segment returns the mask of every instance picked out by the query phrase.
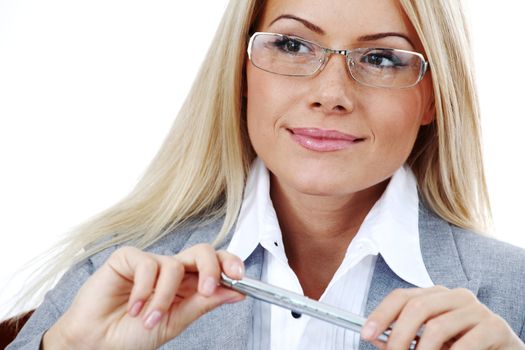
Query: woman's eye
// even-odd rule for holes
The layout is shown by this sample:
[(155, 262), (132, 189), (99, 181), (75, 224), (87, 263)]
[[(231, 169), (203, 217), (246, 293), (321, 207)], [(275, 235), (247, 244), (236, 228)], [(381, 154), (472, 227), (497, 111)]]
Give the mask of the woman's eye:
[(383, 53), (379, 53), (370, 53), (365, 55), (361, 58), (361, 62), (375, 67), (384, 68), (394, 68), (404, 66), (404, 65), (400, 58), (393, 54)]
[(310, 53), (312, 50), (302, 42), (300, 40), (288, 38), (285, 37), (274, 42), (274, 46), (278, 48), (280, 50), (286, 53), (297, 54), (303, 54)]

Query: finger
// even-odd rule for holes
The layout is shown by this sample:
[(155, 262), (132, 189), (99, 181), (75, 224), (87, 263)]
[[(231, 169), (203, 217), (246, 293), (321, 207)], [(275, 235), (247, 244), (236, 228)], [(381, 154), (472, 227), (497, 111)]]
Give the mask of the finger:
[(106, 265), (113, 273), (130, 282), (132, 286), (128, 301), (128, 311), (131, 316), (136, 316), (141, 310), (145, 302), (150, 296), (154, 289), (159, 267), (157, 262), (151, 255), (133, 247), (123, 247), (114, 252), (107, 261)]
[(396, 320), (388, 340), (389, 348), (396, 349), (408, 348), (410, 343), (416, 336), (416, 334), (422, 325), (428, 320), (436, 316), (455, 309), (463, 308), (467, 305), (477, 305), (479, 304), (475, 296), (469, 291), (465, 289), (457, 289), (453, 290), (439, 290), (434, 293), (428, 293), (413, 297), (407, 300), (399, 315)]
[(495, 349), (498, 348), (494, 346), (493, 340), (490, 334), (493, 330), (486, 330), (482, 325), (477, 325), (451, 345), (450, 350), (460, 350), (475, 349), (479, 350), (490, 349)]
[(232, 278), (236, 279), (240, 279), (244, 277), (244, 264), (240, 258), (226, 251), (220, 250), (222, 251), (217, 251), (217, 256), (221, 265), (222, 270), (227, 275)]
[(153, 296), (143, 317), (144, 325), (147, 329), (151, 329), (156, 326), (172, 305), (177, 291), (185, 273), (184, 266), (174, 258), (165, 256), (154, 256), (160, 266), (160, 271), (157, 279)]
[(423, 289), (419, 288), (401, 289), (397, 289), (390, 293), (370, 315), (369, 315), (361, 332), (361, 337), (365, 340), (370, 341), (375, 339), (391, 325), (398, 316), (403, 308), (410, 299), (425, 294), (429, 295), (444, 290), (444, 287), (434, 287)]
[(211, 296), (215, 290), (219, 282), (220, 272), (220, 268), (218, 258), (216, 253), (212, 246), (208, 244), (198, 244), (178, 254), (174, 257), (184, 265), (186, 271), (198, 272), (199, 276), (198, 292), (206, 296)]
[[(219, 261), (221, 269), (230, 277), (236, 279), (241, 279), (244, 275), (244, 264), (240, 258), (226, 251), (221, 250), (216, 252), (217, 257)], [(191, 296), (196, 291), (197, 287), (197, 275), (194, 273), (186, 273), (186, 274), (177, 292), (177, 296), (183, 298)]]
[[(181, 284), (178, 289), (177, 294), (173, 302), (178, 305), (183, 300), (192, 296), (197, 292), (197, 288), (198, 278), (196, 274), (190, 273), (191, 274), (186, 274)], [(243, 294), (237, 292), (233, 292), (231, 297), (236, 296), (243, 300)], [(219, 285), (216, 290), (221, 289), (225, 289), (230, 290), (229, 288), (225, 287)]]
[(483, 316), (483, 320), (453, 343), (450, 349), (453, 350), (476, 349), (517, 349), (522, 347), (522, 343), (503, 318), (486, 309), (487, 311), (487, 315)]
[(482, 319), (485, 313), (478, 305), (468, 305), (468, 306), (450, 311), (428, 321), (425, 326), (424, 331), (418, 342), (417, 350), (441, 349), (451, 340), (467, 332), (478, 324)]
[(176, 296), (181, 298), (185, 298), (189, 297), (197, 292), (198, 286), (198, 274), (196, 273), (188, 273), (186, 272), (182, 280), (181, 284), (180, 284), (176, 293)]

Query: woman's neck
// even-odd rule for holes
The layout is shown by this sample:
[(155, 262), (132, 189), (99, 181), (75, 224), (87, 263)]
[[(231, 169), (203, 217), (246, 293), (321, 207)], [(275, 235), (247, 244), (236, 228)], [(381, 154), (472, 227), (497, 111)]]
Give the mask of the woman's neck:
[(331, 197), (310, 195), (296, 192), (280, 184), (276, 179), (272, 177), (271, 196), (281, 229), (285, 249), (289, 264), (296, 274), (306, 295), (312, 298), (319, 299), (342, 261), (348, 246), (358, 231), (367, 214), (385, 190), (388, 180), (362, 191), (346, 196)]

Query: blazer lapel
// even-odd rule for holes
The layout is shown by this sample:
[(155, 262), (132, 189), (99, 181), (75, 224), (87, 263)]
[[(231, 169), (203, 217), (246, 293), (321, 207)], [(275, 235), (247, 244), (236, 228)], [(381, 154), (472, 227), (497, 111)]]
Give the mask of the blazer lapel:
[[(380, 254), (376, 261), (376, 262), (366, 304), (365, 313), (367, 316), (373, 311), (388, 294), (395, 289), (402, 288), (413, 288), (415, 286), (401, 279), (390, 269)], [(360, 340), (359, 349), (364, 350), (371, 350), (376, 349), (373, 345), (362, 340)]]
[(431, 278), (435, 285), (441, 285), (450, 288), (467, 288), (477, 296), (480, 282), (479, 276), (467, 276), (463, 268), (452, 230), (452, 226), (423, 205), (421, 203), (419, 216), (420, 240), (420, 244), (424, 262)]
[[(462, 266), (460, 258), (455, 242), (450, 224), (440, 218), (430, 210), (420, 203), (419, 214), (419, 232), (422, 257), (428, 272), (434, 284), (444, 286), (448, 288), (467, 288), (477, 296), (479, 286), (479, 279), (475, 276), (467, 276)], [(414, 288), (415, 286), (399, 278), (389, 267), (379, 254), (374, 270), (364, 314), (369, 315), (389, 293), (398, 288)], [(374, 350), (375, 346), (361, 340), (359, 350)]]

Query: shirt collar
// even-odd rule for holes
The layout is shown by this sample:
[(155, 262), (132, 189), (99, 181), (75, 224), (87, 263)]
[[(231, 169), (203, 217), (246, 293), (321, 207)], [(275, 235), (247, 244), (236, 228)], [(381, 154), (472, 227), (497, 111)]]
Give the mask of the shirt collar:
[[(418, 287), (428, 287), (434, 285), (424, 264), (419, 243), (419, 232), (418, 225), (419, 203), (416, 180), (410, 168), (405, 165), (395, 172), (382, 196), (375, 204), (365, 219), (352, 243), (348, 247), (347, 256), (364, 246), (367, 255), (380, 253), (392, 271), (404, 280)], [(270, 196), (270, 181), (269, 172), (260, 158), (256, 158), (251, 167), (245, 187), (243, 201), (233, 236), (227, 250), (240, 257), (244, 262), (256, 248), (259, 243), (269, 249), (274, 247), (267, 244), (269, 239), (275, 242), (282, 252), (282, 237), (277, 218)], [(352, 260), (345, 257), (344, 264)], [(365, 258), (362, 254), (359, 259)]]
[[(227, 250), (241, 258), (244, 261), (248, 258), (262, 240), (264, 236), (272, 233), (267, 230), (274, 231), (275, 227), (271, 224), (272, 218), (278, 224), (277, 217), (270, 196), (270, 179), (268, 171), (264, 164), (260, 158), (256, 158), (252, 164), (246, 183), (243, 197), (243, 201), (233, 236)], [(277, 236), (282, 237), (280, 230)]]
[(370, 240), (371, 245), (380, 253), (391, 270), (404, 280), (418, 287), (429, 287), (434, 285), (425, 266), (420, 248), (419, 225), (419, 202), (416, 177), (408, 166), (404, 165), (395, 172), (382, 196), (373, 207), (365, 219), (352, 243), (362, 240)]

